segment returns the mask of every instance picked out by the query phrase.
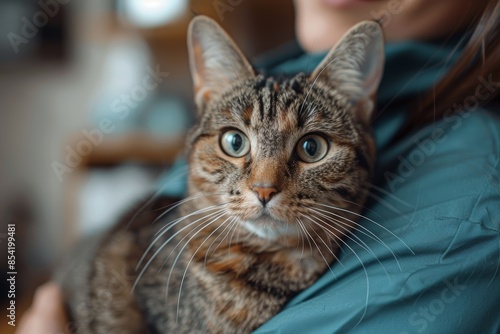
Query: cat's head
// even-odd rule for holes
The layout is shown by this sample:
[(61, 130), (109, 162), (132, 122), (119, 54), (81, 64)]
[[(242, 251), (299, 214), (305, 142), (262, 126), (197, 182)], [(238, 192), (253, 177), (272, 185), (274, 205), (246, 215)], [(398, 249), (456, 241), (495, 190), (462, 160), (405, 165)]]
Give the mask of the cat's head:
[(190, 167), (189, 176), (189, 194), (196, 197), (197, 209), (211, 206), (224, 208), (226, 215), (251, 232), (263, 238), (272, 239), (289, 234), (296, 235), (301, 226), (314, 228), (310, 217), (323, 218), (332, 213), (346, 216), (331, 206), (358, 213), (364, 202), (375, 159), (375, 148), (369, 125), (374, 106), (375, 95), (382, 75), (384, 58), (383, 35), (380, 26), (374, 22), (363, 22), (351, 29), (310, 75), (300, 74), (280, 80), (257, 74), (235, 44), (212, 19), (197, 16), (190, 25), (188, 43), (198, 116), (198, 122), (188, 138)]

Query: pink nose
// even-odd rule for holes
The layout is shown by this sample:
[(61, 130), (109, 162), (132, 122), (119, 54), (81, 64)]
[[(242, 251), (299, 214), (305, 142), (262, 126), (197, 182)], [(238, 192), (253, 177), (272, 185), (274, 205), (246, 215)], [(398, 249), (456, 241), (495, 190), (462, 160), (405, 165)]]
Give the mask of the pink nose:
[(257, 195), (259, 199), (262, 203), (264, 206), (270, 201), (273, 196), (279, 192), (279, 190), (274, 186), (263, 186), (254, 184), (252, 188), (252, 189)]

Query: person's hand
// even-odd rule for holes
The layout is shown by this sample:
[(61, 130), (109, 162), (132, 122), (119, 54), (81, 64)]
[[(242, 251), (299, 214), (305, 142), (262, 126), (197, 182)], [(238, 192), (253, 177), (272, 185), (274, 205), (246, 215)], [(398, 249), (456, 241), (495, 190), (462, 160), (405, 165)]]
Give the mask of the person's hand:
[(22, 318), (18, 328), (15, 334), (69, 334), (65, 328), (68, 321), (66, 313), (64, 309), (62, 293), (58, 285), (54, 283), (50, 282), (39, 287), (35, 293), (33, 303), (30, 308), (26, 311)]

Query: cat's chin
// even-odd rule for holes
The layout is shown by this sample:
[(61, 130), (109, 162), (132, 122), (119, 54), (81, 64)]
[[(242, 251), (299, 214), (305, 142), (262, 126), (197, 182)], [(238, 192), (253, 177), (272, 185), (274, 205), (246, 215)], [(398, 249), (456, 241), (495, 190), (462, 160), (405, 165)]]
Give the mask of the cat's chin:
[(270, 240), (276, 240), (280, 237), (292, 236), (296, 236), (298, 234), (297, 225), (285, 223), (275, 219), (268, 214), (264, 214), (256, 219), (240, 221), (245, 229), (253, 234), (258, 236), (263, 239)]

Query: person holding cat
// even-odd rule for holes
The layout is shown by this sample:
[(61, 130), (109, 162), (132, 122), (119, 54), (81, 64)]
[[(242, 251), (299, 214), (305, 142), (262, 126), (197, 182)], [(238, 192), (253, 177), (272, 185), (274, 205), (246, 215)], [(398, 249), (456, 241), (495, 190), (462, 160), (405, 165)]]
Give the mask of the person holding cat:
[[(354, 0), (295, 0), (297, 38), (304, 50), (270, 62), (264, 66), (270, 73), (291, 73), (312, 71), (325, 56), (324, 52), (337, 43), (347, 30), (362, 20), (379, 19), (388, 42), (385, 48), (386, 65), (377, 96), (377, 108), (371, 120), (375, 133), (378, 158), (373, 185), (368, 195), (364, 226), (377, 236), (371, 237), (358, 231), (353, 232), (364, 243), (347, 240), (334, 265), (317, 282), (294, 297), (282, 311), (258, 328), (255, 333), (319, 333), (346, 332), (369, 333), (496, 333), (500, 331), (500, 320), (497, 314), (500, 307), (500, 220), (500, 116), (497, 109), (500, 86), (500, 3), (496, 1), (445, 0), (432, 2), (421, 0), (382, 1)], [(59, 304), (47, 301), (59, 297), (57, 288), (50, 284), (38, 293), (33, 307), (19, 328), (19, 333), (45, 333), (56, 328), (63, 332), (66, 320)]]

